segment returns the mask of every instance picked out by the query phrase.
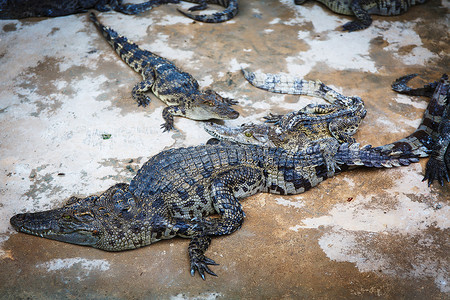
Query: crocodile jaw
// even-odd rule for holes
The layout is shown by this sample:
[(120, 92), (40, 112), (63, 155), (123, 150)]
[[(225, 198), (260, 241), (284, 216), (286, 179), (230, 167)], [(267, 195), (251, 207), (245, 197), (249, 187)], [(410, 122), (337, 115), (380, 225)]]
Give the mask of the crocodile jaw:
[(95, 247), (100, 238), (96, 229), (90, 229), (85, 225), (81, 225), (68, 221), (63, 218), (63, 211), (59, 209), (42, 212), (19, 214), (13, 216), (10, 220), (11, 224), (17, 231), (37, 236), (60, 241), (79, 245), (83, 245)]

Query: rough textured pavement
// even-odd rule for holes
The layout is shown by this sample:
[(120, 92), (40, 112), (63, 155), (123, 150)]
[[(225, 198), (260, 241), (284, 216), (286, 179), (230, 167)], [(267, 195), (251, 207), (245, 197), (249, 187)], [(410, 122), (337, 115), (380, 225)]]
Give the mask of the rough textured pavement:
[[(108, 299), (162, 298), (169, 299), (258, 299), (341, 299), (366, 298), (389, 299), (444, 299), (450, 297), (449, 274), (450, 184), (428, 186), (422, 180), (426, 161), (395, 169), (375, 170), (357, 170), (339, 175), (300, 195), (287, 197), (261, 194), (243, 200), (243, 207), (247, 215), (243, 228), (232, 235), (214, 239), (207, 255), (221, 264), (212, 268), (220, 277), (205, 280), (190, 276), (187, 252), (188, 239), (173, 239), (132, 251), (112, 253), (16, 233), (9, 224), (9, 218), (16, 213), (60, 207), (71, 195), (85, 196), (101, 192), (116, 183), (129, 181), (147, 158), (166, 148), (203, 144), (210, 137), (203, 131), (201, 122), (180, 118), (175, 119), (176, 132), (163, 133), (160, 129), (164, 104), (155, 97), (147, 108), (138, 107), (131, 97), (131, 89), (140, 77), (121, 61), (88, 20), (87, 13), (51, 19), (3, 20), (0, 25), (0, 298), (11, 299), (79, 298)], [(409, 73), (421, 74), (411, 84), (417, 86), (439, 78), (444, 72), (450, 72), (449, 1), (432, 0), (396, 17), (375, 17), (372, 27), (360, 32), (344, 33), (338, 28), (351, 18), (333, 13), (318, 3), (311, 2), (296, 7), (291, 0), (240, 1), (240, 12), (233, 20), (220, 24), (202, 24), (181, 16), (175, 9), (193, 4), (161, 6), (139, 16), (128, 16), (116, 13), (98, 13), (102, 21), (144, 48), (175, 61), (177, 65), (197, 78), (203, 87), (209, 86), (224, 96), (238, 99), (241, 117), (224, 124), (233, 125), (251, 121), (258, 122), (268, 113), (286, 113), (318, 99), (272, 94), (255, 88), (246, 82), (240, 71), (241, 67), (275, 73), (285, 72), (311, 79), (319, 79), (347, 95), (359, 95), (365, 102), (368, 113), (356, 137), (362, 144), (382, 145), (408, 135), (417, 127), (427, 104), (427, 98), (400, 96), (389, 89), (392, 80)]]

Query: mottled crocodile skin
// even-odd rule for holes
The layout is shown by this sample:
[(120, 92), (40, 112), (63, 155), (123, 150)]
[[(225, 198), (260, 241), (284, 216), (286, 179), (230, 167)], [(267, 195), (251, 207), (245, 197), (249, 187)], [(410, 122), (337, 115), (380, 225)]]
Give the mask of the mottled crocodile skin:
[[(450, 90), (450, 86), (447, 74), (444, 74), (439, 81), (436, 81), (421, 88), (412, 89), (405, 84), (418, 74), (412, 74), (400, 78), (393, 83), (393, 89), (404, 94), (431, 97), (430, 103), (425, 113), (421, 126), (410, 136), (406, 138), (407, 144), (418, 143), (420, 142), (426, 145), (432, 151), (430, 159), (427, 163), (424, 180), (428, 180), (430, 186), (435, 179), (443, 186), (445, 180), (450, 181), (449, 175), (450, 165), (450, 152), (449, 148), (450, 142), (450, 102), (449, 98)], [(394, 146), (398, 148), (401, 142)]]
[(363, 101), (358, 97), (347, 97), (335, 91), (319, 81), (306, 80), (288, 75), (251, 72), (247, 70), (243, 70), (245, 78), (253, 85), (259, 88), (273, 92), (290, 94), (314, 96), (326, 100), (330, 104), (311, 104), (299, 110), (283, 115), (270, 115), (266, 117), (266, 122), (275, 124), (243, 124), (238, 127), (228, 127), (211, 123), (205, 124), (205, 130), (216, 138), (245, 144), (255, 144), (265, 146), (279, 147), (293, 151), (298, 151), (319, 145), (325, 156), (329, 158), (328, 168), (334, 171), (335, 166), (332, 157), (339, 144), (346, 143), (351, 144), (355, 142), (353, 137), (366, 113)]
[(208, 4), (217, 4), (227, 8), (224, 10), (210, 15), (206, 14), (202, 14), (198, 15), (178, 9), (178, 11), (190, 18), (200, 22), (213, 23), (218, 23), (227, 21), (231, 19), (238, 14), (238, 4), (237, 0), (185, 0), (194, 3), (199, 3), (199, 5), (190, 8), (189, 11), (193, 11), (206, 9)]
[(192, 76), (176, 67), (172, 62), (153, 53), (142, 49), (113, 30), (103, 25), (99, 22), (94, 14), (90, 14), (90, 18), (116, 52), (126, 63), (143, 77), (143, 80), (136, 85), (132, 91), (132, 95), (139, 105), (146, 106), (151, 100), (145, 93), (150, 90), (161, 100), (168, 105), (162, 112), (165, 122), (161, 127), (166, 131), (173, 129), (173, 116), (181, 116), (196, 120), (223, 119), (236, 119), (240, 114), (230, 107), (237, 102), (223, 97), (211, 90), (200, 90), (198, 83)]
[(179, 0), (152, 0), (137, 4), (122, 4), (123, 0), (38, 0), (0, 0), (0, 19), (16, 19), (32, 17), (55, 17), (84, 12), (93, 8), (99, 11), (106, 11), (113, 10), (127, 14), (137, 14), (151, 9), (162, 4), (171, 3), (179, 3)]
[[(155, 155), (146, 162), (129, 184), (117, 184), (99, 196), (91, 196), (84, 199), (72, 197), (64, 207), (44, 212), (20, 214), (12, 217), (10, 221), (14, 228), (21, 232), (75, 244), (90, 246), (110, 251), (119, 251), (138, 248), (161, 240), (179, 236), (192, 239), (188, 249), (192, 274), (198, 271), (203, 279), (205, 272), (214, 275), (208, 266), (216, 263), (204, 255), (211, 241), (211, 237), (229, 234), (239, 229), (243, 223), (245, 215), (240, 203), (241, 199), (260, 192), (288, 195), (302, 193), (335, 174), (328, 171), (320, 147), (313, 147), (304, 151), (294, 152), (279, 148), (264, 147), (253, 145), (240, 145), (226, 142), (217, 144), (167, 150)], [(407, 165), (411, 162), (418, 162), (417, 156), (410, 153), (383, 153), (368, 146), (361, 148), (356, 144), (345, 144), (340, 145), (333, 158), (343, 171), (350, 166), (389, 167), (396, 165)], [(209, 218), (213, 213), (219, 217)]]
[[(387, 16), (399, 15), (407, 11), (412, 6), (426, 2), (426, 0), (315, 0), (322, 3), (334, 12), (341, 14), (355, 16), (357, 20), (349, 22), (343, 25), (343, 29), (350, 32), (364, 29), (370, 26), (372, 22), (371, 14)], [(294, 0), (295, 4), (303, 4), (307, 0)]]

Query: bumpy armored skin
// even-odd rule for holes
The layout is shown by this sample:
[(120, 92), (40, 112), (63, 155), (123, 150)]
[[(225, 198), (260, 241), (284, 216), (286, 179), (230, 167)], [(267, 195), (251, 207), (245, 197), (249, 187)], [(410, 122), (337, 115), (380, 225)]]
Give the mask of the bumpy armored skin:
[(259, 88), (273, 92), (291, 94), (312, 96), (322, 98), (331, 104), (311, 104), (297, 111), (284, 115), (270, 115), (266, 117), (266, 122), (274, 124), (243, 124), (239, 127), (232, 128), (212, 123), (205, 124), (205, 130), (216, 138), (244, 144), (254, 144), (264, 146), (280, 147), (292, 151), (298, 151), (319, 145), (328, 161), (327, 166), (331, 171), (336, 167), (333, 163), (332, 154), (336, 151), (339, 144), (356, 142), (353, 137), (366, 113), (363, 101), (358, 97), (347, 97), (335, 91), (321, 82), (302, 79), (288, 75), (257, 73), (243, 70), (245, 78), (253, 85)]
[[(345, 15), (350, 15), (355, 16), (357, 20), (349, 22), (343, 25), (343, 30), (351, 32), (368, 28), (372, 22), (371, 14), (387, 16), (399, 15), (405, 12), (412, 6), (426, 2), (426, 0), (315, 0), (322, 3), (334, 12)], [(294, 0), (295, 4), (299, 5), (303, 4), (307, 0)]]
[[(313, 187), (334, 174), (327, 170), (322, 153), (318, 147), (309, 148), (305, 151), (294, 152), (283, 149), (230, 143), (221, 143), (214, 145), (207, 145), (185, 148), (171, 149), (155, 155), (146, 162), (129, 184), (117, 184), (99, 196), (91, 196), (83, 199), (72, 197), (64, 207), (43, 212), (20, 214), (13, 216), (10, 221), (13, 227), (18, 231), (38, 236), (70, 243), (89, 246), (109, 251), (119, 251), (138, 248), (161, 240), (179, 236), (191, 239), (188, 249), (192, 276), (197, 270), (203, 279), (205, 272), (214, 275), (208, 266), (216, 263), (204, 255), (211, 241), (211, 237), (229, 234), (239, 229), (243, 223), (245, 215), (240, 203), (241, 199), (260, 192), (288, 195), (301, 193)], [(418, 162), (417, 156), (410, 153), (383, 153), (369, 146), (359, 148), (358, 144), (342, 144), (333, 157), (343, 170), (349, 166), (360, 165), (371, 167), (390, 167), (396, 165), (407, 165), (411, 162)], [(207, 218), (213, 214), (217, 214), (219, 218)]]
[(189, 8), (189, 12), (190, 11), (202, 10), (207, 8), (207, 4), (217, 4), (222, 6), (226, 8), (225, 10), (209, 15), (205, 14), (197, 15), (178, 9), (178, 11), (190, 18), (200, 22), (213, 23), (218, 23), (227, 21), (231, 19), (238, 14), (238, 4), (237, 0), (186, 0), (186, 1), (200, 4), (193, 7)]
[(361, 121), (365, 117), (367, 112), (364, 106), (364, 102), (358, 97), (350, 97), (342, 95), (318, 80), (314, 81), (306, 80), (293, 76), (285, 74), (255, 73), (244, 69), (243, 72), (245, 78), (254, 86), (264, 90), (277, 93), (299, 95), (304, 95), (322, 98), (331, 104), (311, 104), (298, 111), (290, 113), (284, 116), (271, 114), (266, 117), (267, 122), (274, 123), (279, 126), (282, 131), (301, 131), (307, 134), (310, 132), (311, 139), (316, 135), (322, 135), (325, 137), (334, 137), (341, 143), (347, 142), (352, 144), (355, 140), (351, 137), (357, 130)]
[(90, 14), (90, 18), (109, 43), (126, 63), (143, 77), (143, 80), (134, 87), (132, 91), (132, 95), (139, 105), (145, 106), (150, 102), (150, 98), (144, 93), (150, 90), (161, 100), (169, 106), (164, 109), (162, 114), (165, 122), (161, 127), (166, 131), (173, 129), (173, 116), (181, 116), (195, 120), (224, 119), (236, 119), (240, 114), (230, 107), (237, 102), (223, 97), (211, 90), (200, 91), (198, 83), (190, 74), (182, 71), (171, 62), (166, 59), (152, 53), (152, 52), (140, 49), (137, 45), (128, 41), (127, 39), (108, 27), (104, 26), (99, 22), (94, 14)]
[(151, 9), (162, 4), (171, 3), (179, 3), (179, 0), (152, 0), (137, 4), (122, 4), (123, 0), (38, 0), (0, 0), (0, 19), (18, 19), (32, 17), (56, 17), (85, 12), (89, 9), (94, 8), (99, 11), (106, 11), (113, 10), (127, 14), (137, 14)]
[(423, 143), (432, 151), (430, 159), (427, 163), (424, 180), (428, 180), (430, 186), (435, 179), (443, 186), (445, 180), (450, 181), (450, 152), (449, 148), (450, 140), (450, 102), (449, 98), (450, 90), (450, 86), (448, 77), (445, 73), (439, 81), (435, 81), (420, 88), (413, 89), (407, 86), (407, 82), (418, 74), (409, 74), (398, 79), (392, 85), (393, 89), (404, 94), (431, 97), (431, 100), (423, 119), (422, 124), (408, 139), (408, 143), (417, 142), (419, 141)]

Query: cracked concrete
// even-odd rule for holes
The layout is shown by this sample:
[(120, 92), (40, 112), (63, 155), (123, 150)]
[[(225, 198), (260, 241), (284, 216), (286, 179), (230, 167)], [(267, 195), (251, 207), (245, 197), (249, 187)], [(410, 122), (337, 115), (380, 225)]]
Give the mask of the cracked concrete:
[[(188, 273), (187, 240), (174, 239), (131, 251), (112, 253), (16, 233), (9, 224), (9, 218), (16, 213), (60, 207), (70, 196), (96, 194), (119, 182), (129, 182), (137, 170), (148, 158), (164, 149), (205, 143), (209, 137), (199, 122), (181, 118), (175, 118), (176, 131), (167, 134), (161, 131), (163, 103), (154, 97), (147, 108), (138, 107), (131, 97), (131, 89), (141, 77), (121, 61), (88, 20), (86, 13), (52, 19), (0, 20), (0, 127), (0, 297), (7, 299), (87, 298), (113, 299), (162, 298), (168, 299), (265, 298), (349, 299), (360, 298), (403, 299), (443, 299), (449, 297), (449, 216), (450, 185), (429, 187), (422, 181), (426, 159), (407, 167), (381, 170), (360, 169), (338, 175), (304, 194), (288, 197), (260, 194), (241, 201), (247, 216), (242, 229), (231, 235), (214, 239), (207, 255), (221, 264), (213, 269), (220, 277), (204, 281)], [(450, 49), (448, 1), (431, 0), (427, 4), (414, 7), (402, 16), (389, 17), (373, 16), (373, 26), (361, 32), (345, 33), (338, 28), (351, 18), (334, 14), (318, 3), (310, 2), (298, 7), (290, 0), (239, 1), (241, 11), (232, 21), (220, 24), (201, 24), (179, 15), (174, 4), (162, 6), (138, 16), (127, 16), (112, 12), (99, 14), (100, 20), (142, 47), (174, 61), (181, 68), (195, 77), (202, 87), (209, 86), (224, 96), (239, 100), (240, 119), (225, 121), (229, 126), (259, 120), (268, 113), (286, 113), (318, 100), (309, 97), (271, 94), (248, 85), (240, 72), (241, 67), (275, 73), (285, 72), (311, 79), (319, 79), (347, 95), (357, 95), (364, 99), (368, 113), (355, 138), (362, 144), (382, 145), (408, 135), (418, 126), (428, 99), (395, 94), (390, 88), (392, 80), (409, 73), (420, 73), (411, 83), (416, 86), (435, 80), (448, 70)], [(182, 3), (184, 9), (193, 4)]]

